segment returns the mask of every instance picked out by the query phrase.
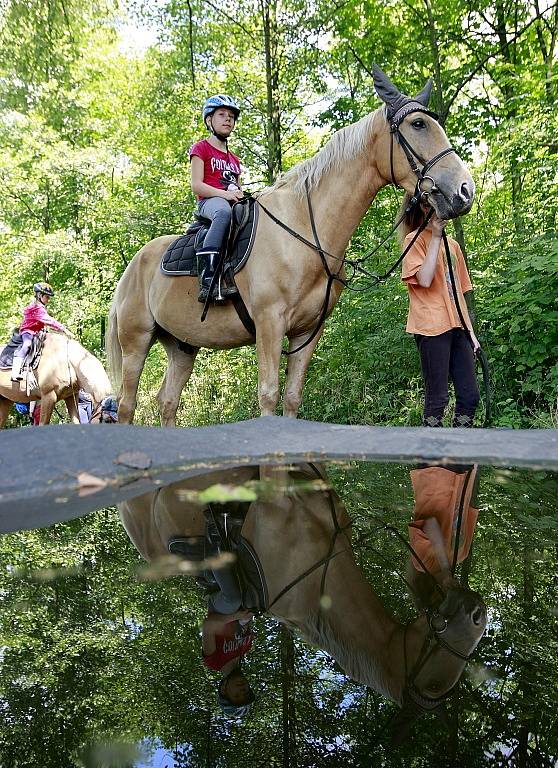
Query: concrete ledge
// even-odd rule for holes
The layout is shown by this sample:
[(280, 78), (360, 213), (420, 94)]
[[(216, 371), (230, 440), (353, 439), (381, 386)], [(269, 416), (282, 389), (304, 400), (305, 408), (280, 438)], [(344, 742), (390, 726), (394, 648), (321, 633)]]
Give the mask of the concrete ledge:
[(352, 459), (379, 462), (405, 462), (476, 463), (558, 471), (558, 430), (431, 429), (352, 426), (318, 423), (272, 416), (243, 422), (188, 429), (111, 425), (56, 425), (38, 428), (22, 428), (4, 431), (0, 438), (0, 532), (50, 525), (55, 522), (74, 518), (187, 477), (203, 473), (212, 468), (251, 464), (266, 464), (295, 461)]

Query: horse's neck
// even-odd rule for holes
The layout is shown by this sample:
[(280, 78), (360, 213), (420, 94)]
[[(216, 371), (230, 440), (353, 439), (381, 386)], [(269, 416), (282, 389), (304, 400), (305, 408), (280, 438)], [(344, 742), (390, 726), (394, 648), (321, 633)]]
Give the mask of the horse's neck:
[(310, 190), (310, 197), (317, 231), (322, 247), (331, 253), (338, 254), (344, 253), (349, 241), (378, 192), (386, 183), (377, 170), (375, 161), (376, 143), (375, 136), (371, 135), (362, 151), (349, 160), (345, 160), (342, 167), (325, 174), (314, 189)]
[(302, 578), (305, 573), (327, 555), (333, 535), (329, 502), (323, 500), (319, 505), (307, 502), (306, 509), (296, 504), (274, 513), (271, 509), (260, 508), (252, 534), (258, 538), (253, 542), (264, 567), (270, 600), (274, 601), (291, 584), (286, 592), (270, 609), (274, 615), (299, 629), (308, 641), (329, 653), (352, 678), (372, 687), (397, 701), (400, 697), (403, 684), (402, 627), (386, 610), (356, 564), (349, 543), (344, 534), (338, 535), (335, 544), (335, 555), (329, 560), (323, 592), (321, 582), (325, 566), (320, 566)]
[(312, 644), (317, 645), (331, 655), (351, 678), (372, 688), (395, 700), (399, 700), (403, 684), (404, 666), (402, 657), (401, 626), (387, 611), (350, 556), (342, 554), (330, 562), (323, 595), (316, 589), (305, 596), (309, 616), (297, 626)]
[(100, 361), (96, 358), (76, 341), (64, 339), (64, 341), (67, 345), (67, 358), (73, 369), (78, 382), (79, 387), (91, 395), (95, 404), (97, 404), (105, 397), (111, 394), (111, 385), (107, 375)]

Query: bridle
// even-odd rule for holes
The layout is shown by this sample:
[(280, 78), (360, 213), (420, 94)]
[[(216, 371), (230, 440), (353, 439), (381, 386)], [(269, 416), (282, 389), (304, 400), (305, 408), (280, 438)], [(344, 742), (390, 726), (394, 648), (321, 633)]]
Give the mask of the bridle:
[(445, 700), (451, 696), (459, 680), (447, 691), (439, 697), (429, 697), (419, 691), (415, 683), (417, 677), (437, 647), (441, 648), (457, 658), (466, 662), (470, 660), (474, 651), (469, 654), (464, 654), (446, 641), (443, 637), (451, 619), (455, 616), (455, 612), (449, 617), (435, 609), (428, 608), (424, 612), (428, 626), (428, 630), (417, 658), (410, 672), (408, 665), (407, 638), (410, 623), (405, 624), (403, 640), (405, 679), (402, 698), (404, 704), (409, 700), (422, 711), (429, 712), (437, 708)]
[[(422, 103), (410, 99), (396, 109), (392, 107), (386, 106), (386, 115), (390, 129), (390, 165), (391, 181), (396, 188), (402, 188), (395, 179), (393, 158), (394, 154), (394, 140), (396, 139), (403, 151), (411, 169), (417, 178), (417, 183), (413, 197), (419, 202), (433, 192), (438, 192), (442, 194), (451, 207), (451, 203), (443, 192), (437, 187), (434, 178), (427, 173), (442, 159), (452, 153), (457, 153), (455, 149), (451, 146), (443, 150), (429, 160), (425, 160), (412, 146), (400, 130), (401, 123), (409, 114), (418, 113), (426, 114), (438, 122), (439, 116), (425, 107)], [(429, 190), (423, 189), (423, 184), (427, 179), (432, 185)], [(418, 168), (416, 160), (422, 165), (422, 169)]]

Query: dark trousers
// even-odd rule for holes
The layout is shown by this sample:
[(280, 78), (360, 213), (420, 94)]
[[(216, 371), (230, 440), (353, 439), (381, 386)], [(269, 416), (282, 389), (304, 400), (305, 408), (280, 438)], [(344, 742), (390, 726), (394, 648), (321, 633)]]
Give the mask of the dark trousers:
[(425, 400), (423, 416), (423, 426), (443, 427), (443, 415), (449, 400), (448, 386), (450, 378), (454, 385), (456, 400), (455, 412), (452, 426), (472, 427), (480, 395), (475, 373), (475, 363), (473, 351), (467, 335), (463, 329), (454, 328), (440, 335), (432, 336), (415, 335), (420, 356), (422, 372), (425, 384)]

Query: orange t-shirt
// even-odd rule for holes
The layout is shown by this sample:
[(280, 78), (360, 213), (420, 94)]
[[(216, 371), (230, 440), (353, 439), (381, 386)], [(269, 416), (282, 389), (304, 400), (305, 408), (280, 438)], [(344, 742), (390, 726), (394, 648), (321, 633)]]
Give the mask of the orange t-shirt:
[[(458, 472), (439, 466), (434, 466), (412, 470), (410, 474), (415, 498), (413, 520), (408, 526), (411, 545), (429, 571), (438, 572), (440, 567), (430, 540), (423, 530), (426, 519), (434, 518), (438, 521), (445, 544), (448, 561), (452, 563), (460, 506), (463, 510), (459, 538), (457, 563), (462, 562), (468, 555), (478, 516), (478, 509), (473, 498), (473, 493), (478, 467), (474, 466), (470, 472)], [(423, 570), (419, 563), (413, 557), (413, 564), (417, 570)]]
[[(441, 242), (432, 283), (428, 288), (419, 285), (416, 274), (424, 262), (432, 235), (431, 230), (424, 230), (419, 236), (404, 258), (402, 266), (402, 279), (407, 285), (409, 296), (409, 311), (406, 329), (407, 333), (435, 336), (452, 329), (462, 327), (455, 304), (443, 242)], [(468, 327), (472, 330), (465, 300), (463, 294), (473, 289), (461, 250), (457, 242), (448, 236), (449, 245), (459, 302)], [(404, 248), (408, 245), (415, 233), (413, 232), (405, 237)]]

